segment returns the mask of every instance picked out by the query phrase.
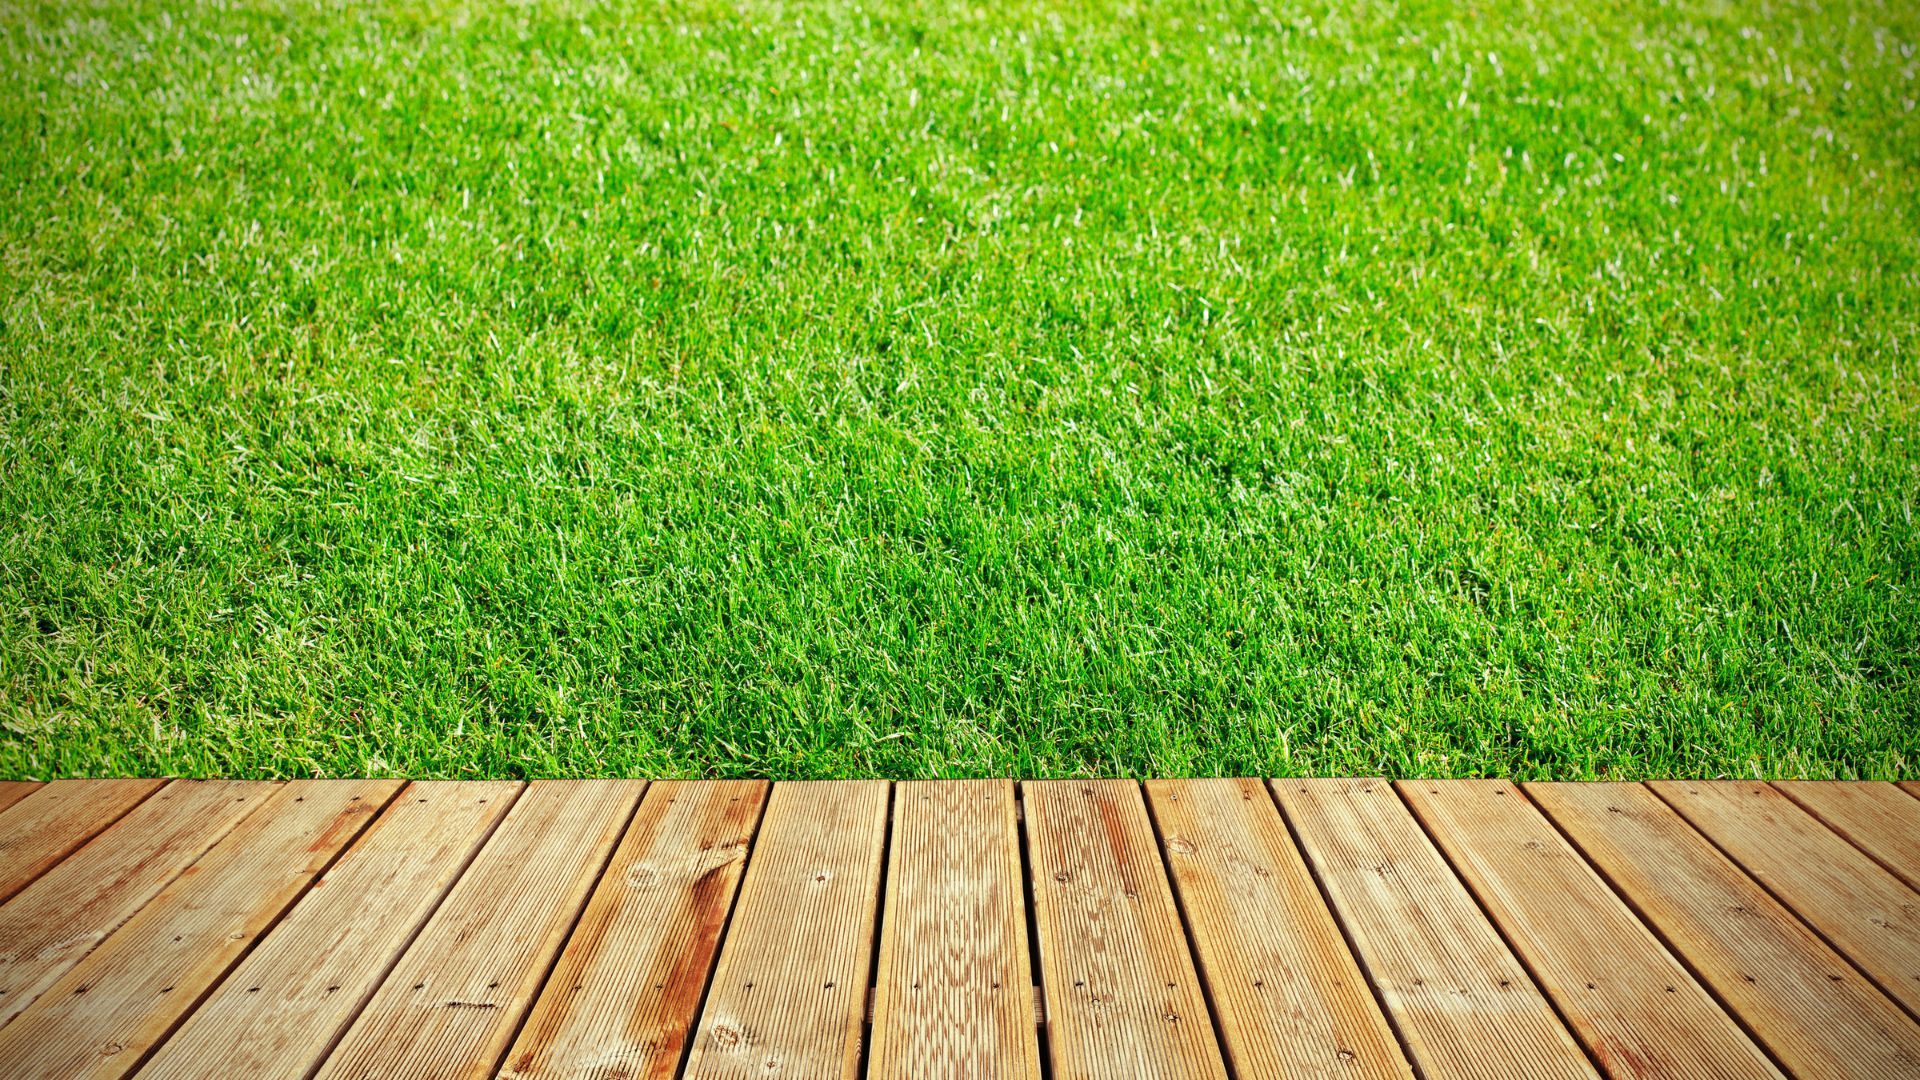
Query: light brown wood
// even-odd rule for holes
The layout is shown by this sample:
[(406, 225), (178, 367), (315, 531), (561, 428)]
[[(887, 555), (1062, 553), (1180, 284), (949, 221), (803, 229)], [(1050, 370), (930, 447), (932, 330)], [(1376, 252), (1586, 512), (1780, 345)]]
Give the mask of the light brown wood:
[(1913, 1015), (1920, 1015), (1920, 895), (1765, 782), (1654, 781), (1649, 786), (1786, 905), (1791, 908)]
[(1780, 781), (1772, 785), (1835, 832), (1845, 837), (1910, 887), (1920, 890), (1920, 801), (1888, 782)]
[(1236, 1077), (1412, 1077), (1412, 1072), (1262, 780), (1150, 780), (1144, 785), (1202, 976), (1206, 983), (1227, 1058)]
[(131, 780), (58, 780), (47, 783), (0, 812), (0, 902), (4, 902), (166, 783), (156, 779)]
[(176, 781), (154, 794), (62, 862), (48, 870), (0, 908), (0, 1025), (9, 1022), (275, 791), (272, 784), (226, 781)]
[(1427, 1077), (1498, 1079), (1594, 1077), (1588, 1058), (1386, 780), (1373, 779), (1287, 779), (1270, 785), (1409, 1053)]
[(507, 1058), (506, 1077), (671, 1077), (679, 1066), (768, 790), (762, 781), (690, 782), (658, 781), (649, 788)]
[(520, 785), (512, 782), (433, 782), (410, 784), (351, 847), (311, 888), (156, 1053), (139, 1075), (149, 1077), (303, 1076), (320, 1062), (513, 801)]
[(536, 781), (525, 790), (322, 1068), (322, 1079), (484, 1077), (493, 1073), (587, 899), (646, 786), (644, 781), (568, 781)]
[(1029, 842), (1035, 919), (1048, 1012), (1048, 1048), (1055, 1080), (1118, 1076), (1225, 1077), (1225, 1070), (1202, 991), (1139, 788), (1130, 780), (1032, 781), (1022, 785)]
[(933, 1080), (940, 1077), (1038, 1080), (1040, 1070), (1014, 787), (1009, 780), (907, 782), (896, 785), (884, 921), (875, 992), (873, 1047), (867, 1075), (872, 1080)]
[(123, 1077), (271, 925), (336, 854), (352, 841), (402, 784), (384, 781), (294, 781), (273, 792), (263, 803), (0, 1032), (0, 1075), (19, 1078)]
[(1769, 1060), (1513, 784), (1503, 780), (1401, 782), (1398, 789), (1603, 1069), (1615, 1077), (1726, 1078), (1779, 1076)]
[(1524, 789), (1627, 900), (1727, 1005), (1786, 1070), (1797, 1077), (1842, 1079), (1860, 1076), (1920, 1076), (1920, 1028), (1821, 940), (1648, 789), (1638, 784), (1527, 784)]
[(27, 781), (0, 781), (0, 813), (17, 802), (31, 794), (41, 786), (38, 782)]
[(689, 1078), (732, 1077), (853, 1077), (857, 1070), (869, 978), (890, 791), (886, 781), (776, 783), (740, 891), (740, 899), (717, 964), (685, 1076)]

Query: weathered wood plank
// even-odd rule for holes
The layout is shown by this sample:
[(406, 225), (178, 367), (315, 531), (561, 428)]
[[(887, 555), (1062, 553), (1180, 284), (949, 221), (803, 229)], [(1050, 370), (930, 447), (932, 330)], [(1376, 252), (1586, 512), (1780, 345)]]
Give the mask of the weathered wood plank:
[(513, 801), (520, 787), (516, 782), (420, 782), (409, 785), (333, 867), (316, 881), (279, 923), (188, 1018), (176, 1034), (162, 1045), (139, 1075), (153, 1077), (304, 1076), (320, 1062)]
[(40, 783), (29, 781), (0, 781), (0, 813), (41, 787)]
[(334, 856), (357, 835), (402, 784), (384, 781), (294, 781), (279, 789), (0, 1032), (0, 1074), (18, 1078), (105, 1078), (125, 1076), (274, 922)]
[(1769, 785), (1758, 782), (1653, 781), (1649, 786), (1867, 974), (1880, 988), (1914, 1015), (1920, 1015), (1920, 895)]
[(513, 1078), (603, 1076), (670, 1078), (679, 1066), (766, 796), (767, 786), (763, 781), (694, 782), (658, 781), (649, 788), (508, 1056), (505, 1076)]
[(1226, 1055), (1236, 1077), (1412, 1077), (1411, 1070), (1262, 780), (1148, 780), (1146, 791), (1202, 976), (1209, 990)]
[(1403, 782), (1398, 789), (1602, 1067), (1616, 1077), (1774, 1077), (1780, 1075), (1768, 1059), (1514, 785), (1504, 780)]
[(873, 1047), (867, 1075), (873, 1080), (1006, 1077), (1038, 1080), (1040, 1069), (1014, 787), (1010, 780), (908, 782), (896, 785), (887, 897), (876, 981)]
[(229, 781), (176, 781), (147, 799), (56, 866), (45, 872), (0, 908), (0, 1024), (8, 1023), (127, 919), (273, 793), (274, 784)]
[(1513, 1079), (1594, 1077), (1588, 1058), (1387, 781), (1375, 779), (1294, 779), (1272, 781), (1270, 785), (1411, 1056), (1428, 1077)]
[(493, 1073), (633, 813), (645, 781), (535, 781), (524, 791), (322, 1068), (321, 1078), (482, 1077)]
[(0, 813), (0, 903), (7, 900), (166, 783), (158, 779), (133, 780), (57, 780), (45, 784)]
[(1652, 792), (1640, 784), (1527, 784), (1525, 790), (1739, 1018), (1784, 1068), (1797, 1077), (1837, 1080), (1860, 1076), (1920, 1076), (1920, 1027)]
[(1805, 810), (1863, 850), (1911, 888), (1920, 889), (1920, 801), (1888, 782), (1780, 781), (1773, 785)]
[(888, 812), (889, 786), (885, 781), (776, 783), (741, 888), (738, 906), (719, 959), (685, 1076), (690, 1077), (854, 1077), (858, 1065)]
[(1225, 1068), (1139, 787), (1128, 780), (1028, 782), (1022, 785), (1027, 817), (1035, 919), (1048, 1012), (1048, 1046), (1054, 1076), (1060, 1080), (1113, 1076), (1225, 1077)]

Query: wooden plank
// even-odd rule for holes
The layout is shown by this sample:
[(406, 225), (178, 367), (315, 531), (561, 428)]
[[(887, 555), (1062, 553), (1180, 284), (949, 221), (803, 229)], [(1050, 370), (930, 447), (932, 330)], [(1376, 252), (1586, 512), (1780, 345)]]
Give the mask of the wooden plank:
[(1139, 787), (1129, 780), (1028, 782), (1022, 785), (1028, 828), (1035, 919), (1048, 1012), (1048, 1049), (1056, 1080), (1112, 1076), (1225, 1077), (1224, 1065)]
[(1770, 1077), (1780, 1075), (1768, 1059), (1513, 784), (1503, 780), (1403, 781), (1397, 788), (1604, 1070), (1616, 1077)]
[(1257, 779), (1148, 781), (1145, 787), (1200, 970), (1208, 988), (1227, 1058), (1236, 1077), (1412, 1077), (1411, 1070), (1263, 782)]
[(649, 788), (508, 1056), (504, 1076), (521, 1078), (595, 1076), (670, 1077), (679, 1066), (766, 796), (767, 786), (763, 781), (695, 782), (658, 781)]
[(1841, 1079), (1858, 1076), (1920, 1076), (1920, 1027), (1653, 793), (1637, 783), (1527, 784), (1525, 790), (1615, 887), (1724, 1002), (1787, 1071), (1798, 1077)]
[(3, 811), (40, 788), (40, 783), (29, 781), (0, 781), (0, 811)]
[(0, 813), (0, 903), (8, 899), (161, 787), (165, 780), (145, 779), (137, 780), (58, 780), (49, 782)]
[(160, 1047), (140, 1075), (158, 1077), (303, 1076), (320, 1062), (512, 802), (520, 786), (512, 782), (437, 782), (410, 784), (334, 866), (319, 878), (279, 923), (189, 1017), (177, 1033)]
[(541, 781), (530, 784), (320, 1071), (321, 1078), (402, 1077), (483, 1077), (493, 1073), (627, 824), (646, 785), (644, 781)]
[(873, 1047), (867, 1075), (874, 1080), (991, 1077), (1039, 1079), (1040, 1068), (1014, 786), (1010, 780), (907, 782), (896, 786), (887, 894), (875, 994)]
[(357, 835), (402, 784), (398, 781), (294, 781), (273, 792), (266, 801), (66, 974), (0, 1034), (0, 1073), (19, 1078), (121, 1077), (131, 1070), (277, 919), (333, 857)]
[(0, 912), (0, 1025), (9, 1022), (276, 790), (270, 783), (176, 781), (159, 791), (21, 891)]
[(889, 785), (882, 781), (775, 784), (740, 892), (739, 903), (719, 959), (685, 1076), (693, 1077), (853, 1077), (858, 1067), (888, 810)]
[(1779, 781), (1772, 785), (1833, 830), (1849, 840), (1912, 888), (1920, 889), (1920, 802), (1889, 782)]
[(1820, 823), (1771, 786), (1757, 782), (1654, 781), (1649, 786), (1811, 926), (1911, 1014), (1920, 1015), (1920, 896), (1858, 849)]
[(1494, 1078), (1590, 1078), (1596, 1075), (1586, 1055), (1387, 781), (1363, 779), (1275, 779), (1270, 785), (1410, 1055), (1426, 1076)]

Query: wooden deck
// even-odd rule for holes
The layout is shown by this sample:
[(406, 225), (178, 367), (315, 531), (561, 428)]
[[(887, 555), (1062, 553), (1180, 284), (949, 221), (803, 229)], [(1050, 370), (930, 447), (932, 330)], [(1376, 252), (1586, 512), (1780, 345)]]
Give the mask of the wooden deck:
[(397, 781), (0, 783), (0, 1076), (687, 1077), (1920, 1077), (1920, 786), (1862, 783), (1515, 784), (1354, 779), (837, 783), (579, 781), (402, 783)]

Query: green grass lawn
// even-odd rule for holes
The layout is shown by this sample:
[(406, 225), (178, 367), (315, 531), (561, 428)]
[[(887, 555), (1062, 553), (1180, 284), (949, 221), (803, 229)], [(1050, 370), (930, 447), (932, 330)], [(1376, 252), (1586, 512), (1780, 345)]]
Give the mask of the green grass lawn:
[(1196, 3), (634, 2), (0, 0), (0, 774), (841, 775), (1102, 774), (1920, 775), (1920, 56), (1920, 5), (1887, 2)]

